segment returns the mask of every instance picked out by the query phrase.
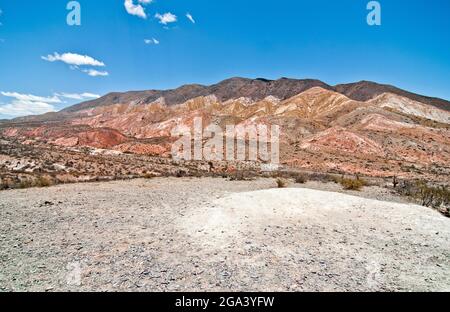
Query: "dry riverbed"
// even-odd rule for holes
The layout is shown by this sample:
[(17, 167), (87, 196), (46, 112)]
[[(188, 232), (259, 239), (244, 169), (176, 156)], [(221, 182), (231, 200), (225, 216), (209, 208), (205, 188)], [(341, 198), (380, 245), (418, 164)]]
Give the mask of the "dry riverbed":
[(157, 178), (149, 180), (137, 180), (82, 184), (62, 185), (41, 189), (0, 191), (0, 291), (277, 291), (450, 291), (450, 220), (431, 209), (407, 203), (383, 189), (371, 186), (360, 193), (343, 194), (338, 185), (313, 182), (284, 189), (276, 189), (274, 179), (260, 179), (253, 181), (229, 181), (218, 178)]

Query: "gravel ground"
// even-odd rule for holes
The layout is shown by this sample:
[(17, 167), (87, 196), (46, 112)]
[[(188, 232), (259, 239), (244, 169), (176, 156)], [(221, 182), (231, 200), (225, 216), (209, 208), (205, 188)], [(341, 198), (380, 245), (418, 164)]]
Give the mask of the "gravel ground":
[(149, 180), (135, 180), (100, 183), (61, 185), (43, 189), (0, 191), (0, 291), (7, 291), (450, 291), (450, 220), (430, 209), (406, 203), (381, 188), (367, 188), (357, 197), (341, 193), (338, 185), (311, 182), (286, 189), (274, 189), (275, 184), (273, 179), (259, 179), (255, 181), (229, 181), (217, 178), (158, 178)]

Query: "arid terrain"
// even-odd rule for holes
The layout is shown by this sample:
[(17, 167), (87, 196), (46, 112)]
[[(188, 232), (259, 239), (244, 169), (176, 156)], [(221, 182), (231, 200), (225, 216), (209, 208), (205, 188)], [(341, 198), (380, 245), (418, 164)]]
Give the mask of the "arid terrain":
[(291, 184), (289, 188), (277, 189), (274, 179), (259, 179), (252, 181), (230, 181), (220, 178), (157, 178), (123, 181), (53, 186), (45, 189), (12, 190), (0, 192), (0, 287), (2, 291), (214, 291), (449, 291), (450, 284), (450, 220), (432, 209), (411, 204), (383, 189), (370, 187), (361, 192), (344, 192), (337, 184), (310, 182), (303, 185)]
[(397, 177), (405, 179), (422, 179), (435, 182), (448, 182), (450, 158), (450, 103), (443, 100), (416, 95), (394, 87), (367, 82), (335, 86), (331, 86), (316, 80), (298, 80), (284, 78), (277, 80), (233, 78), (211, 86), (187, 85), (174, 90), (160, 91), (156, 90), (108, 94), (98, 99), (72, 106), (60, 112), (22, 118), (0, 123), (0, 135), (5, 139), (31, 145), (42, 144), (70, 148), (90, 147), (124, 153), (171, 158), (171, 146), (176, 138), (170, 135), (173, 129), (181, 125), (191, 127), (195, 116), (203, 119), (203, 128), (209, 124), (220, 125), (223, 129), (227, 125), (280, 125), (280, 161), (285, 167), (318, 172), (356, 174), (374, 177)]
[[(276, 80), (233, 78), (211, 86), (188, 85), (172, 90), (151, 90), (108, 94), (98, 99), (69, 107), (62, 111), (0, 122), (0, 291), (30, 290), (35, 291), (196, 291), (215, 290), (240, 291), (449, 291), (450, 284), (450, 102), (418, 95), (390, 86), (367, 82), (331, 86), (317, 80), (297, 80), (284, 78)], [(278, 125), (280, 129), (280, 167), (267, 171), (268, 162), (261, 159), (250, 161), (200, 161), (175, 159), (170, 151), (176, 139), (171, 133), (178, 125), (192, 126), (196, 117), (202, 118), (204, 125)]]

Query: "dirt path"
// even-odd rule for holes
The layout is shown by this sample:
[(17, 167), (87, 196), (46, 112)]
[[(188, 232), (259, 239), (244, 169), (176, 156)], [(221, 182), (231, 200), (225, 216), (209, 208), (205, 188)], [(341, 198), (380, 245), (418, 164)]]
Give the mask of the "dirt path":
[[(170, 290), (175, 291), (226, 290), (237, 291), (286, 291), (441, 290), (450, 290), (450, 220), (430, 209), (410, 204), (386, 202), (343, 194), (302, 188), (272, 189), (275, 181), (263, 179), (249, 182), (207, 178), (201, 179), (157, 178), (159, 179), (54, 186), (50, 188), (6, 191), (0, 192), (0, 290), (125, 291), (131, 290), (144, 291)], [(388, 197), (382, 189), (368, 189), (363, 195), (382, 199)], [(336, 186), (323, 185), (325, 190)], [(318, 188), (314, 183), (305, 187)]]

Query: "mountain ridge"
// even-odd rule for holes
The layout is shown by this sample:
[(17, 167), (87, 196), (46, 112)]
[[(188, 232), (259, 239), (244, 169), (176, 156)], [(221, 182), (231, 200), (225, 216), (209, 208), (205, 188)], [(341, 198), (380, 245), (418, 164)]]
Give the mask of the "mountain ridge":
[(174, 89), (162, 90), (145, 90), (141, 91), (115, 92), (109, 93), (98, 99), (93, 100), (74, 105), (61, 111), (64, 112), (74, 112), (99, 106), (104, 106), (118, 103), (119, 101), (124, 102), (137, 101), (141, 104), (148, 104), (164, 97), (167, 106), (180, 104), (197, 97), (210, 95), (214, 94), (219, 100), (223, 101), (243, 97), (248, 97), (254, 100), (261, 100), (270, 95), (286, 99), (315, 86), (320, 86), (331, 91), (332, 87), (319, 80), (311, 79), (297, 79), (281, 78), (277, 80), (271, 80), (260, 78), (254, 79), (238, 77), (233, 77), (209, 86), (198, 84), (186, 84)]
[(254, 100), (261, 100), (268, 96), (274, 96), (284, 100), (300, 93), (314, 87), (319, 87), (343, 94), (353, 100), (360, 101), (366, 101), (374, 98), (383, 93), (392, 93), (448, 111), (450, 111), (450, 102), (446, 100), (434, 97), (425, 96), (404, 90), (391, 85), (378, 83), (369, 81), (361, 81), (353, 83), (341, 84), (333, 86), (316, 79), (306, 79), (282, 78), (275, 80), (260, 78), (255, 79), (238, 77), (233, 77), (212, 85), (190, 84), (183, 85), (175, 89), (161, 90), (150, 90), (119, 92), (113, 92), (107, 94), (101, 98), (77, 104), (62, 110), (62, 112), (74, 112), (94, 107), (135, 101), (139, 104), (148, 104), (164, 97), (165, 104), (169, 106), (183, 103), (191, 99), (201, 96), (205, 96), (214, 94), (219, 100), (224, 101), (244, 97), (248, 97)]
[(438, 108), (450, 111), (450, 101), (443, 99), (435, 97), (426, 96), (407, 91), (388, 84), (380, 84), (375, 82), (367, 81), (363, 80), (355, 83), (339, 84), (334, 86), (337, 92), (341, 93), (354, 100), (361, 101), (367, 101), (376, 97), (384, 93), (391, 93), (405, 97), (415, 101), (420, 102), (437, 107)]
[[(105, 149), (111, 153), (132, 154), (170, 158), (172, 145), (178, 137), (171, 134), (179, 126), (192, 127), (195, 118), (202, 118), (202, 128), (212, 123), (224, 129), (228, 125), (239, 125), (250, 126), (263, 125), (280, 127), (280, 162), (285, 168), (384, 177), (398, 176), (406, 179), (421, 178), (448, 181), (450, 153), (450, 112), (387, 91), (367, 101), (356, 101), (317, 80), (295, 80), (286, 78), (273, 81), (262, 79), (232, 78), (212, 86), (186, 85), (174, 90), (159, 91), (155, 90), (114, 93), (81, 107), (72, 108), (73, 112), (68, 111), (43, 115), (0, 125), (0, 137), (21, 142), (27, 144), (68, 149), (85, 147)], [(385, 89), (379, 85), (371, 91), (372, 84), (363, 82), (360, 89), (348, 87), (347, 93), (352, 96), (369, 96)]]
[(285, 100), (312, 88), (317, 87), (342, 94), (352, 100), (363, 102), (371, 100), (384, 93), (391, 93), (450, 112), (450, 101), (443, 99), (421, 95), (398, 88), (394, 86), (364, 80), (355, 83), (341, 84), (333, 86), (316, 79), (299, 79), (282, 77), (276, 80), (262, 78), (250, 79), (252, 78), (233, 77), (211, 85), (187, 84), (174, 89), (160, 90), (151, 89), (149, 90), (117, 92), (111, 92), (97, 99), (87, 101), (76, 104), (57, 112), (21, 117), (1, 122), (2, 124), (13, 123), (58, 121), (73, 117), (76, 113), (93, 108), (118, 104), (146, 105), (160, 100), (167, 106), (182, 104), (189, 100), (202, 96), (215, 95), (218, 100), (223, 102), (240, 98), (249, 98), (255, 101), (262, 100), (269, 96), (273, 96)]

